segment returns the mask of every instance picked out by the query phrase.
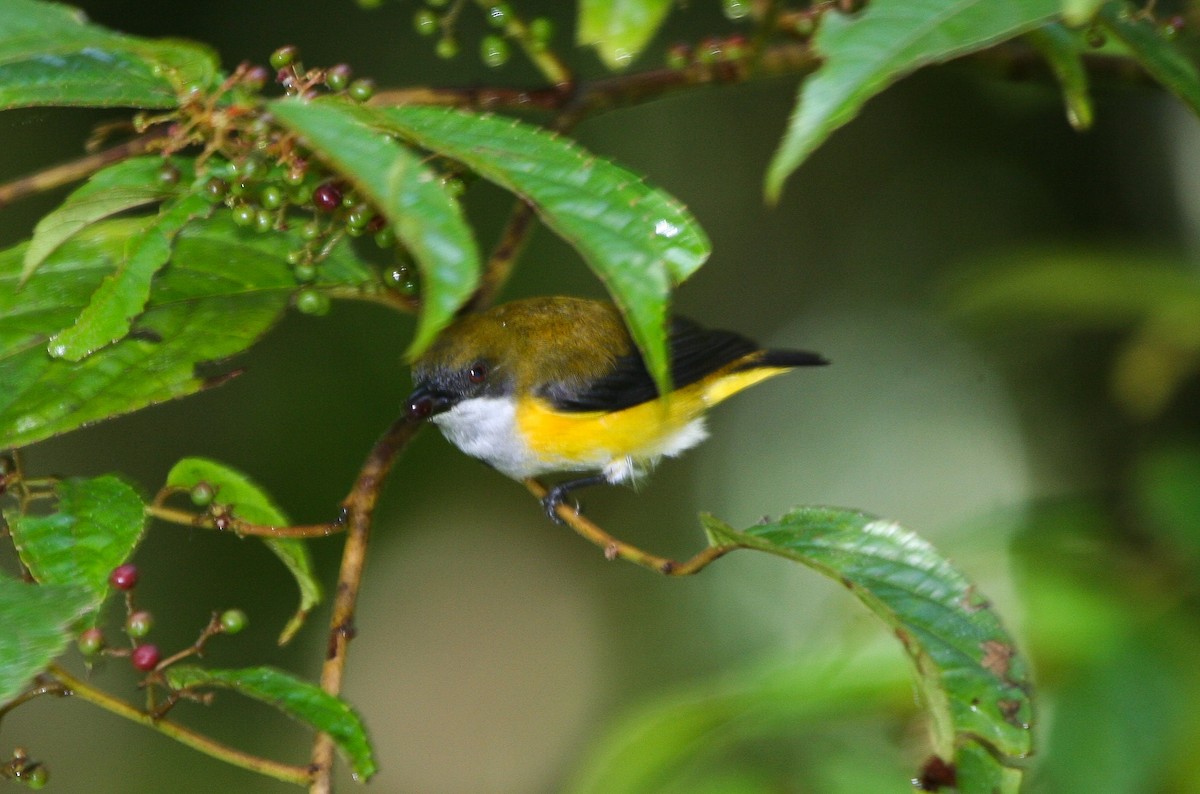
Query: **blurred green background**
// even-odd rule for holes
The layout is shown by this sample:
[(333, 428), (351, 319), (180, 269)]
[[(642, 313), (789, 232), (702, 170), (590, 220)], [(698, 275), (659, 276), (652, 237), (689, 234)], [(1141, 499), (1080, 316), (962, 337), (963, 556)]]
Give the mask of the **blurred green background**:
[[(779, 379), (725, 404), (711, 419), (712, 439), (680, 461), (669, 461), (638, 491), (601, 489), (584, 495), (588, 514), (619, 537), (664, 554), (686, 556), (704, 543), (695, 514), (704, 509), (740, 526), (800, 503), (852, 506), (897, 520), (930, 540), (988, 594), (1035, 664), (1041, 717), (1028, 791), (1103, 794), (1200, 791), (1200, 615), (1200, 432), (1195, 371), (1200, 360), (1200, 279), (1195, 252), (1200, 226), (1200, 128), (1174, 101), (1144, 88), (1097, 85), (1097, 126), (1085, 135), (1070, 131), (1053, 85), (1003, 82), (976, 64), (930, 69), (884, 93), (797, 172), (778, 208), (764, 207), (760, 179), (795, 97), (794, 79), (694, 91), (587, 121), (576, 133), (586, 147), (639, 171), (689, 204), (715, 243), (712, 261), (677, 294), (678, 311), (770, 342), (822, 351), (835, 366)], [(430, 794), (596, 791), (697, 792), (902, 792), (928, 750), (901, 648), (843, 589), (785, 561), (737, 553), (691, 579), (674, 581), (616, 562), (546, 518), (527, 492), (425, 432), (397, 465), (379, 511), (345, 692), (370, 724), (382, 769), (370, 790)], [(398, 412), (409, 387), (401, 356), (412, 322), (367, 305), (343, 304), (321, 320), (293, 314), (241, 361), (248, 373), (221, 389), (42, 443), (26, 451), (32, 472), (76, 475), (123, 471), (152, 493), (179, 456), (207, 455), (251, 473), (299, 523), (331, 519), (371, 442)], [(348, 2), (90, 0), (79, 4), (99, 23), (146, 36), (182, 36), (212, 43), (229, 68), (291, 42), (310, 66), (347, 62), (384, 85), (537, 84), (523, 63), (488, 71), (474, 53), (483, 25), (472, 6), (464, 10), (462, 56), (444, 63), (411, 28), (416, 2), (389, 2), (369, 13)], [(286, 650), (272, 643), (295, 601), (290, 577), (262, 547), (212, 533), (156, 525), (138, 553), (140, 604), (156, 613), (155, 640), (167, 650), (189, 644), (212, 610), (240, 605), (253, 621), (245, 634), (211, 644), (212, 665), (274, 663), (315, 677), (326, 641), (323, 610)], [(227, 767), (81, 703), (42, 699), (6, 717), (2, 737), (49, 763), (55, 791), (269, 792), (290, 790)], [(0, 114), (0, 179), (76, 156), (92, 125), (122, 114), (35, 110)], [(176, 716), (257, 751), (302, 763), (309, 747), (302, 729), (227, 693), (209, 709), (183, 704)], [(505, 296), (603, 291), (566, 246), (539, 230)], [(666, 44), (738, 30), (707, 4), (690, 4), (635, 69), (658, 60)], [(503, 194), (475, 184), (466, 198), (483, 246), (491, 244), (510, 207)], [(3, 209), (0, 240), (19, 241), (63, 191)], [(555, 18), (558, 46), (568, 47), (572, 15), (567, 3), (517, 3), (519, 9)], [(136, 699), (125, 665), (109, 664), (96, 680)], [(313, 543), (326, 583), (335, 576), (340, 540)], [(569, 58), (586, 76), (602, 74), (593, 55), (574, 51)]]

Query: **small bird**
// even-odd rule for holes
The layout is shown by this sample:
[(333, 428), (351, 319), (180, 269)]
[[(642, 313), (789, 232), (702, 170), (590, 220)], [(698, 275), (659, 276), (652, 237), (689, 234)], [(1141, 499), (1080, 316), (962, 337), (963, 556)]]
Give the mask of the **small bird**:
[(634, 482), (664, 457), (674, 457), (706, 439), (705, 411), (741, 390), (796, 367), (828, 364), (818, 353), (790, 350), (766, 350), (734, 332), (706, 329), (680, 316), (670, 320), (668, 342), (672, 391), (663, 399), (615, 305), (572, 297), (538, 297), (506, 303), (480, 313), (463, 316), (447, 327), (412, 367), (414, 389), (407, 404), (410, 420), (430, 419), (451, 443), (506, 475), (517, 480), (559, 472), (594, 472), (587, 476), (568, 480), (551, 489), (543, 504), (552, 517), (569, 492), (588, 485)]

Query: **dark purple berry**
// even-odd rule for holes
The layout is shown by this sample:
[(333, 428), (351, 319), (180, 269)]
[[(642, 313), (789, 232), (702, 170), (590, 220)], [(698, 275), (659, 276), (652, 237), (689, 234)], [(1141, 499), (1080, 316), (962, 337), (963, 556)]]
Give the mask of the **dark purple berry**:
[(131, 655), (131, 662), (135, 668), (141, 671), (146, 672), (153, 670), (158, 664), (161, 658), (159, 650), (155, 644), (144, 644), (135, 647)]
[(124, 591), (130, 590), (136, 586), (139, 576), (137, 567), (131, 563), (127, 563), (114, 568), (110, 574), (109, 579), (110, 584), (115, 588)]
[(342, 190), (334, 182), (326, 182), (316, 187), (313, 192), (312, 199), (315, 206), (320, 210), (327, 212), (331, 212), (338, 208), (341, 204), (342, 198)]

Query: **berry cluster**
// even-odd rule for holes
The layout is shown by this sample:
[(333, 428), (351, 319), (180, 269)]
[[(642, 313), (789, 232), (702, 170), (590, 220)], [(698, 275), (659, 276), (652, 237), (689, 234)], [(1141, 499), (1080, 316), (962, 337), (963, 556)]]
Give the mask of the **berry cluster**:
[[(137, 130), (168, 122), (167, 154), (195, 145), (204, 149), (196, 159), (197, 187), (210, 201), (227, 206), (233, 223), (249, 231), (264, 233), (297, 229), (301, 244), (287, 258), (300, 289), (294, 303), (303, 312), (322, 315), (329, 310), (329, 295), (317, 288), (321, 264), (344, 237), (373, 236), (376, 244), (385, 250), (396, 251), (396, 239), (385, 217), (347, 183), (311, 157), (290, 131), (279, 127), (262, 107), (260, 95), (272, 79), (288, 95), (311, 97), (323, 93), (343, 96), (360, 103), (373, 97), (376, 85), (367, 78), (356, 78), (346, 63), (322, 69), (305, 69), (294, 46), (283, 46), (270, 55), (270, 68), (246, 63), (238, 67), (215, 96), (197, 97), (172, 114), (154, 119), (141, 114), (134, 121)], [(179, 169), (166, 159), (159, 177), (166, 185), (180, 181)]]
[[(536, 17), (526, 24), (515, 15), (510, 5), (502, 0), (483, 7), (484, 20), (491, 31), (482, 36), (479, 46), (479, 57), (487, 67), (496, 68), (508, 63), (511, 52), (509, 38), (519, 37), (525, 41), (525, 46), (536, 52), (547, 50), (554, 35), (553, 24), (548, 17)], [(425, 6), (414, 13), (413, 23), (416, 32), (423, 37), (439, 36), (435, 49), (436, 54), (443, 59), (450, 59), (459, 55), (459, 45), (455, 27), (463, 5), (461, 0), (452, 4), (447, 0), (425, 0)]]
[(214, 616), (195, 644), (165, 661), (157, 645), (142, 640), (153, 630), (154, 617), (149, 611), (136, 608), (133, 595), (140, 578), (139, 569), (133, 563), (124, 563), (111, 570), (108, 578), (109, 586), (125, 595), (126, 616), (123, 629), (131, 644), (130, 649), (116, 649), (108, 647), (104, 633), (99, 627), (93, 626), (82, 631), (76, 639), (78, 650), (89, 660), (102, 655), (128, 657), (132, 666), (139, 671), (149, 673), (189, 655), (201, 653), (208, 639), (217, 634), (236, 634), (246, 627), (247, 617), (241, 609), (230, 609)]

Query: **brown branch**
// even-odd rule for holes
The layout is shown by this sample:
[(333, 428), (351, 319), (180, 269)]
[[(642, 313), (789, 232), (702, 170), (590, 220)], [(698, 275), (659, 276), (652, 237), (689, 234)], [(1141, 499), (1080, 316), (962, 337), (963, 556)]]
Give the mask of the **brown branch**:
[(346, 527), (342, 518), (327, 523), (311, 525), (278, 526), (254, 524), (231, 516), (195, 513), (168, 507), (156, 503), (145, 507), (146, 514), (163, 521), (184, 526), (209, 528), (219, 531), (229, 531), (239, 536), (250, 536), (272, 538), (315, 538), (324, 537), (344, 531)]
[[(376, 443), (367, 457), (349, 494), (343, 502), (348, 533), (340, 567), (333, 605), (327, 649), (320, 679), (322, 689), (333, 696), (340, 693), (346, 664), (348, 647), (355, 634), (354, 621), (357, 599), (365, 566), (372, 517), (383, 483), (395, 460), (419, 430), (421, 423), (404, 417), (394, 422)], [(333, 739), (326, 734), (320, 734), (314, 743), (312, 755), (313, 776), (309, 794), (329, 794), (332, 790)]]
[(478, 288), (472, 297), (459, 313), (464, 314), (481, 311), (491, 305), (510, 276), (517, 257), (524, 246), (533, 227), (534, 212), (531, 206), (519, 199), (515, 204), (504, 229), (486, 265)]
[[(604, 550), (605, 557), (609, 560), (622, 559), (662, 574), (672, 576), (682, 576), (695, 574), (715, 560), (740, 547), (736, 545), (711, 546), (682, 562), (652, 554), (615, 538), (569, 505), (560, 502), (555, 509), (555, 514), (578, 534)], [(550, 491), (536, 479), (528, 479), (523, 481), (530, 492), (539, 500), (544, 500)]]
[(157, 129), (126, 142), (102, 151), (21, 177), (0, 186), (0, 209), (18, 199), (77, 181), (84, 178), (106, 166), (122, 160), (148, 152), (156, 146), (166, 131)]

